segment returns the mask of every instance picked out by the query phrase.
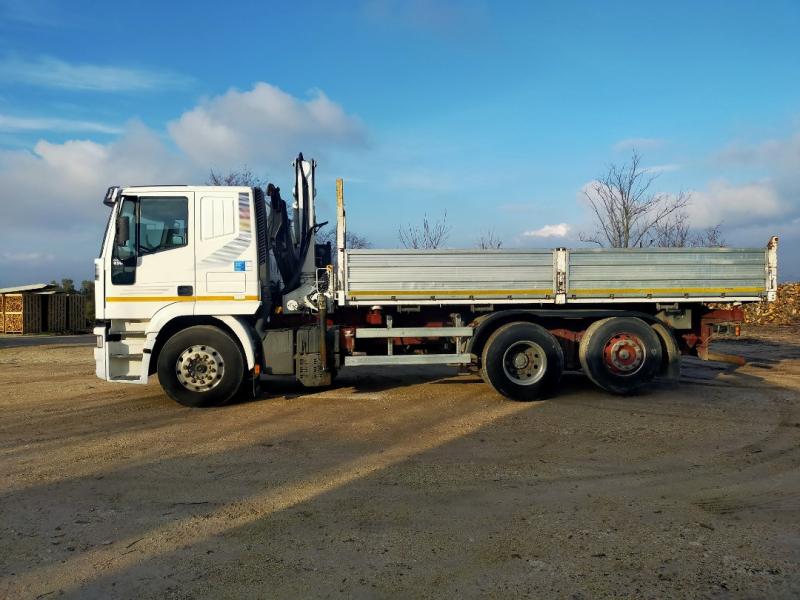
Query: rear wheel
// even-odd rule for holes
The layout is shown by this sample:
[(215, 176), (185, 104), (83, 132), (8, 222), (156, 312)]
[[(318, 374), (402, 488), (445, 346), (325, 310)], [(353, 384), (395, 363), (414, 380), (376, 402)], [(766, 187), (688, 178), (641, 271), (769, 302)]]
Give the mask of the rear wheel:
[(559, 381), (563, 370), (564, 359), (562, 350), (556, 339), (545, 329), (538, 325), (526, 322), (514, 322), (502, 326), (490, 336), (483, 350), (481, 373), (483, 379), (502, 395), (518, 401), (530, 401), (545, 397), (553, 392)]
[(659, 370), (662, 360), (662, 345), (657, 333), (646, 323), (639, 318), (614, 317), (594, 322), (586, 331), (580, 343), (579, 356), (582, 367), (587, 376), (599, 387), (616, 394), (629, 394), (652, 380)]
[(174, 334), (164, 345), (159, 355), (158, 364), (158, 375), (161, 386), (170, 397), (181, 404), (193, 407), (203, 407), (220, 405), (230, 400), (241, 387), (244, 376), (244, 363), (241, 351), (235, 341), (226, 333), (215, 327), (202, 325), (191, 327)]

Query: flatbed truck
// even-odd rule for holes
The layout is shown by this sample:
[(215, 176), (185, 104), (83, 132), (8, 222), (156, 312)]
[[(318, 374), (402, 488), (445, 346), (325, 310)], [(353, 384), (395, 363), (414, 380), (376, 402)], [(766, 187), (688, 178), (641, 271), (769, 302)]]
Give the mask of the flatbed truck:
[(315, 164), (299, 155), (295, 161), (291, 206), (276, 187), (160, 185), (109, 187), (103, 203), (111, 209), (99, 259), (95, 259), (96, 301), (96, 376), (110, 382), (145, 384), (154, 373), (167, 394), (181, 404), (198, 407), (224, 404), (239, 394), (253, 394), (272, 376), (290, 376), (306, 387), (328, 386), (341, 368), (445, 364), (475, 371), (498, 393), (520, 402), (553, 395), (565, 370), (581, 370), (599, 387), (616, 395), (634, 392), (658, 376), (678, 380), (681, 354), (714, 359), (709, 343), (719, 332), (738, 332), (744, 303), (775, 300), (777, 285), (777, 237), (771, 238), (765, 248), (585, 248), (466, 250), (349, 249), (342, 179), (337, 180), (336, 245), (317, 243)]

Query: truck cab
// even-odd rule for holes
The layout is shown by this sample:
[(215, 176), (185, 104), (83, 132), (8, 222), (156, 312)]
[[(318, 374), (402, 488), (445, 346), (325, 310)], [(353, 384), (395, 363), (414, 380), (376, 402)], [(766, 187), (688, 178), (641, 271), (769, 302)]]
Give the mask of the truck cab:
[[(109, 189), (106, 202), (112, 209), (101, 255), (95, 262), (96, 284), (96, 318), (104, 324), (97, 329), (96, 369), (98, 377), (111, 381), (144, 381), (150, 371), (149, 362), (158, 334), (165, 325), (176, 320), (198, 322), (203, 318), (231, 323), (241, 316), (253, 316), (262, 303), (257, 238), (254, 229), (257, 193), (247, 187), (171, 186), (140, 186)], [(268, 210), (262, 199), (261, 211)]]

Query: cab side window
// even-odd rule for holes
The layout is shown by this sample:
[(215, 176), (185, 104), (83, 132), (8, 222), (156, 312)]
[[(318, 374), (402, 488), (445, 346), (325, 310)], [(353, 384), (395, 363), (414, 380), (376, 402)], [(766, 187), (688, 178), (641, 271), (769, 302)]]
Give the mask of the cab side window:
[(139, 197), (139, 251), (140, 255), (152, 254), (188, 245), (188, 199), (184, 197)]

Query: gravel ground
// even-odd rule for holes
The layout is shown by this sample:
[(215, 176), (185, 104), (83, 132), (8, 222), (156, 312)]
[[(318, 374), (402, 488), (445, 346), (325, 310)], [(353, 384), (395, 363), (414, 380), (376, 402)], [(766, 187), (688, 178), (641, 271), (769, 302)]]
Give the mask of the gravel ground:
[(191, 410), (167, 400), (154, 380), (149, 386), (110, 385), (94, 379), (91, 347), (0, 348), (0, 598), (471, 597), (797, 598), (800, 593), (800, 342), (798, 327), (749, 329), (744, 339), (716, 344), (715, 351), (743, 353), (752, 362), (740, 368), (685, 359), (683, 381), (678, 389), (656, 383), (647, 394), (618, 398), (595, 390), (581, 375), (567, 375), (558, 398), (524, 405), (496, 397), (479, 379), (443, 368), (343, 371), (335, 389), (312, 393), (284, 385), (260, 400), (217, 409)]

